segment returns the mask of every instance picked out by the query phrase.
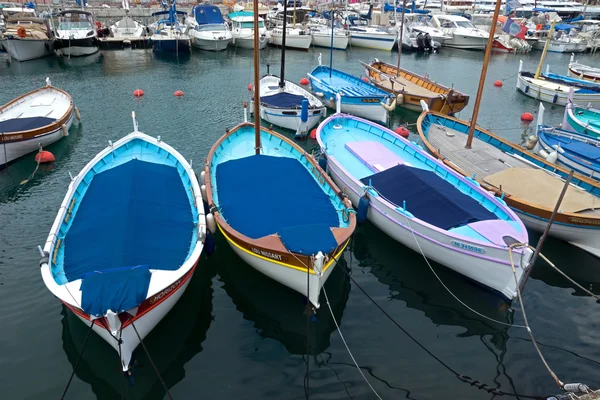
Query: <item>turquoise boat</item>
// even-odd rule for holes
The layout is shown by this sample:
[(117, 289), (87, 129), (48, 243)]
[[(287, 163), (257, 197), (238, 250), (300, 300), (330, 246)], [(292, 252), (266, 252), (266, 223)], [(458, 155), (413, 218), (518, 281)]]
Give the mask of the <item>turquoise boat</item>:
[(567, 104), (565, 111), (562, 126), (563, 129), (568, 130), (592, 137), (593, 138), (600, 139), (600, 110), (591, 108), (587, 108), (576, 106), (572, 104)]

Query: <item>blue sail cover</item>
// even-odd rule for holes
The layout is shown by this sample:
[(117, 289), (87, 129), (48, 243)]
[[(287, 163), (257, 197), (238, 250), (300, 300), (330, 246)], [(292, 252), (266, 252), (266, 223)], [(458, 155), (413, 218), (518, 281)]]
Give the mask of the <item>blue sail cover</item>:
[(469, 196), (460, 191), (451, 184), (431, 171), (425, 170), (404, 165), (398, 165), (360, 180), (365, 184), (374, 187), (378, 193), (397, 206), (402, 207), (405, 201), (407, 211), (411, 213), (416, 217), (439, 228), (446, 230), (479, 221), (498, 219), (495, 215)]
[(267, 96), (262, 96), (260, 99), (261, 102), (266, 104), (270, 106), (282, 108), (301, 108), (302, 102), (306, 98), (303, 96), (289, 93), (285, 92), (282, 92)]
[(25, 118), (17, 118), (9, 119), (4, 121), (0, 121), (0, 133), (8, 133), (17, 132), (41, 128), (49, 125), (55, 122), (56, 120), (52, 118), (42, 117), (29, 117)]
[[(600, 147), (597, 146), (591, 143), (586, 143), (578, 140), (565, 137), (559, 135), (555, 135), (543, 132), (540, 132), (545, 142), (546, 142), (551, 146), (559, 145), (568, 152), (578, 155), (591, 161), (597, 169), (600, 161)], [(588, 165), (588, 167), (592, 167), (592, 165)]]
[(302, 254), (311, 255), (321, 251), (326, 254), (337, 247), (337, 242), (330, 228), (339, 226), (338, 212), (327, 196), (306, 168), (297, 159), (260, 155), (227, 161), (217, 165), (216, 175), (219, 203), (219, 210), (223, 217), (232, 228), (250, 238), (255, 239), (278, 233), (288, 250)]
[(148, 265), (141, 266), (118, 268), (106, 271), (96, 271), (87, 273), (83, 278), (81, 289), (82, 293), (82, 307), (83, 311), (90, 315), (100, 316), (105, 315), (108, 310), (118, 313), (128, 310), (137, 306), (146, 299), (151, 276)]
[(147, 265), (152, 269), (169, 270), (177, 270), (186, 260), (192, 241), (194, 229), (194, 219), (186, 190), (175, 167), (134, 160), (95, 175), (81, 202), (64, 240), (64, 271), (68, 282), (81, 278), (90, 272), (111, 270), (128, 266)]
[(212, 5), (204, 4), (202, 5), (194, 6), (193, 13), (196, 21), (199, 25), (214, 24), (223, 24), (224, 20), (220, 11), (218, 7)]

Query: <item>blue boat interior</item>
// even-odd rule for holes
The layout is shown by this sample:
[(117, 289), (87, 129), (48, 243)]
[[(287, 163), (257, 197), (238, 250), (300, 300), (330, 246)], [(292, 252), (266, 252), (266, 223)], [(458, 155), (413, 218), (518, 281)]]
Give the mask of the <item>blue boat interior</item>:
[[(58, 237), (52, 260), (52, 271), (55, 281), (60, 284), (83, 279), (82, 296), (87, 296), (85, 289), (104, 291), (100, 287), (121, 280), (138, 279), (139, 266), (144, 265), (151, 270), (178, 270), (190, 256), (196, 245), (198, 214), (192, 189), (192, 183), (183, 165), (168, 151), (144, 140), (136, 138), (114, 149), (95, 164), (82, 179), (75, 190), (58, 233)], [(138, 292), (140, 284), (119, 288), (121, 295), (113, 298), (110, 309), (116, 310), (117, 303), (129, 301), (127, 296), (142, 296)], [(98, 302), (106, 302), (106, 297), (99, 297)], [(90, 278), (95, 284), (84, 284)], [(100, 306), (94, 303), (90, 307)]]
[(261, 130), (261, 155), (254, 155), (254, 126), (243, 126), (231, 134), (227, 139), (223, 141), (213, 156), (211, 164), (211, 176), (213, 191), (213, 199), (222, 216), (233, 229), (252, 239), (278, 234), (288, 251), (311, 256), (321, 250), (325, 255), (338, 246), (330, 228), (348, 227), (348, 222), (344, 221), (341, 211), (345, 208), (334, 189), (321, 177), (319, 173), (300, 151), (285, 141)]
[(559, 144), (561, 148), (566, 151), (566, 155), (570, 155), (569, 154), (588, 160), (584, 163), (589, 167), (598, 169), (600, 160), (600, 147), (591, 143), (586, 143), (580, 140), (570, 138), (545, 132), (540, 129), (539, 134), (543, 141), (552, 147)]
[(581, 108), (573, 108), (573, 114), (582, 125), (587, 126), (588, 125), (594, 129), (599, 130), (600, 128), (600, 112), (593, 110), (589, 110)]
[(334, 158), (346, 171), (349, 175), (362, 182), (372, 196), (382, 196), (395, 205), (402, 214), (414, 216), (441, 229), (448, 230), (478, 240), (491, 241), (466, 224), (479, 223), (490, 220), (503, 221), (520, 233), (521, 228), (519, 223), (512, 218), (501, 205), (499, 201), (490, 199), (482, 194), (476, 183), (452, 173), (449, 169), (436, 162), (419, 147), (374, 124), (352, 118), (334, 118), (322, 126), (320, 136), (328, 157)]
[(341, 92), (344, 96), (353, 97), (377, 97), (382, 100), (388, 97), (388, 93), (380, 89), (375, 86), (365, 82), (358, 78), (351, 75), (335, 69), (331, 69), (327, 66), (319, 65), (311, 73), (312, 76), (319, 79), (323, 84), (322, 86), (312, 78), (312, 86), (318, 88), (324, 86), (331, 91), (336, 92)]
[(273, 107), (286, 108), (293, 108), (295, 107), (300, 108), (302, 105), (302, 101), (306, 99), (304, 96), (294, 94), (285, 92), (281, 92), (274, 94), (260, 97), (261, 102)]
[(0, 133), (9, 133), (18, 132), (42, 128), (51, 124), (55, 122), (56, 120), (52, 118), (44, 117), (29, 117), (25, 118), (14, 118), (2, 121), (0, 121)]
[[(566, 172), (558, 169), (552, 163), (543, 162), (541, 158), (532, 156), (530, 152), (524, 150), (520, 150), (517, 146), (513, 147), (487, 134), (479, 129), (475, 129), (474, 137), (492, 145), (507, 153), (516, 155), (525, 159), (541, 168), (551, 171), (564, 179), (569, 175)], [(427, 114), (423, 121), (421, 128), (426, 138), (427, 136), (429, 127), (433, 124), (439, 124), (467, 135), (469, 128), (468, 124), (433, 114)], [(578, 178), (574, 175), (571, 182), (595, 196), (600, 198), (600, 188)]]

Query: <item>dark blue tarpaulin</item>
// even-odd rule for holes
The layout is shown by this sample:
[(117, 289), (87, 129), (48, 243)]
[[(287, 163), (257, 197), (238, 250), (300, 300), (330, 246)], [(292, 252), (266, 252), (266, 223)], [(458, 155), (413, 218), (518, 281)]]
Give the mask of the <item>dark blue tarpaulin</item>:
[(10, 133), (23, 131), (36, 129), (44, 127), (51, 124), (55, 122), (56, 120), (52, 118), (42, 117), (29, 117), (27, 118), (19, 118), (9, 119), (4, 121), (0, 121), (0, 133)]
[(325, 253), (331, 250), (333, 238), (330, 228), (339, 226), (338, 212), (327, 196), (306, 168), (297, 159), (260, 155), (254, 155), (249, 157), (228, 161), (218, 165), (216, 171), (219, 205), (219, 210), (229, 225), (237, 231), (253, 239), (257, 239), (272, 234), (279, 234), (290, 251), (304, 250), (312, 254), (320, 250)]
[(194, 219), (186, 191), (176, 167), (133, 160), (119, 166), (100, 173), (95, 176), (83, 198), (65, 238), (64, 270), (68, 281), (73, 281), (92, 271), (103, 271), (135, 265), (149, 265), (150, 269), (177, 270), (186, 259), (191, 245), (194, 227)]
[(195, 6), (193, 10), (193, 14), (196, 20), (199, 25), (214, 24), (221, 24), (225, 22), (220, 11), (218, 7), (211, 5), (205, 4)]
[(261, 97), (260, 101), (270, 106), (284, 108), (293, 108), (295, 107), (300, 108), (305, 97), (300, 95), (297, 95), (285, 92), (281, 92), (273, 95), (265, 96)]
[(148, 265), (128, 267), (114, 269), (102, 272), (91, 272), (83, 276), (81, 288), (82, 294), (82, 308), (87, 314), (97, 316), (105, 315), (108, 310), (118, 313), (128, 310), (137, 306), (146, 299), (151, 276)]
[(584, 142), (566, 137), (551, 134), (543, 132), (540, 132), (540, 136), (543, 136), (543, 140), (551, 146), (560, 145), (563, 149), (587, 159), (594, 163), (587, 166), (592, 167), (594, 164), (597, 169), (600, 161), (600, 147), (598, 147), (593, 144)]
[(477, 201), (457, 189), (451, 184), (431, 171), (425, 170), (404, 165), (398, 165), (360, 180), (365, 184), (374, 187), (378, 193), (397, 206), (402, 207), (406, 202), (406, 210), (418, 218), (439, 228), (446, 230), (478, 221), (497, 219), (495, 215), (484, 207)]

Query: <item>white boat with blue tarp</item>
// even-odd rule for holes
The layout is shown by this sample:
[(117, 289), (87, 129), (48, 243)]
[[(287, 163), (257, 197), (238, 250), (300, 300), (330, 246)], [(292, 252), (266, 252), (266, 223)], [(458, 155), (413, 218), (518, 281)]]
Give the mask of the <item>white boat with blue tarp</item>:
[(341, 97), (341, 111), (387, 125), (390, 112), (394, 110), (396, 106), (396, 97), (379, 88), (356, 77), (347, 73), (325, 66), (319, 65), (308, 74), (308, 76), (312, 90), (317, 96), (323, 98), (326, 106), (335, 109), (337, 96)]
[[(317, 309), (321, 290), (347, 245), (357, 223), (350, 203), (312, 157), (290, 140), (275, 132), (261, 128), (260, 139), (256, 139), (255, 124), (245, 122), (230, 130), (214, 144), (209, 152), (205, 169), (201, 178), (206, 188), (206, 200), (220, 230), (236, 254), (243, 260), (261, 273), (306, 296)], [(257, 150), (256, 141), (260, 142)]]
[(135, 123), (135, 131), (109, 146), (93, 158), (71, 182), (44, 247), (40, 264), (42, 277), (47, 287), (62, 303), (117, 351), (123, 371), (129, 370), (133, 351), (144, 337), (158, 324), (183, 294), (196, 268), (203, 246), (206, 230), (206, 221), (201, 202), (200, 188), (190, 164), (174, 149), (160, 140), (152, 138), (138, 131)]
[[(388, 129), (366, 120), (345, 114), (334, 114), (322, 123), (317, 130), (317, 139), (327, 163), (328, 170), (337, 184), (346, 189), (346, 193), (357, 208), (359, 221), (366, 218), (384, 232), (399, 242), (433, 260), (511, 299), (517, 297), (517, 288), (533, 252), (527, 247), (528, 236), (525, 226), (512, 210), (500, 199), (496, 198), (473, 180), (463, 177), (429, 155), (421, 148)], [(508, 246), (511, 246), (516, 278), (513, 274)]]
[(216, 51), (224, 51), (232, 40), (232, 33), (229, 27), (224, 21), (223, 17), (219, 8), (213, 5), (207, 4), (200, 4), (192, 8), (192, 14), (193, 18), (186, 20), (186, 24), (190, 26), (188, 33), (192, 41), (192, 45), (203, 50)]

